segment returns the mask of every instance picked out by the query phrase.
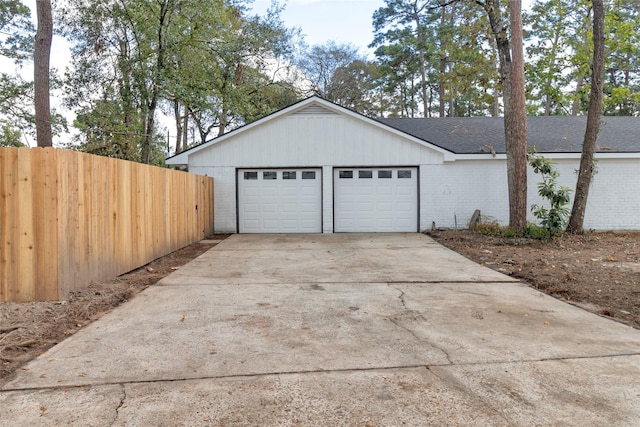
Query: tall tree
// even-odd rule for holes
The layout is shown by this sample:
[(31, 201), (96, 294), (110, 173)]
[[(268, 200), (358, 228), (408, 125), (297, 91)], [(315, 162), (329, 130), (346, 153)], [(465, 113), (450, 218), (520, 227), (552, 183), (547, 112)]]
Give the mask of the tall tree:
[(50, 55), (53, 32), (53, 24), (51, 0), (36, 0), (37, 16), (37, 29), (35, 38), (34, 61), (34, 95), (35, 113), (37, 145), (41, 147), (52, 146), (52, 130), (50, 100)]
[(569, 232), (577, 234), (583, 232), (584, 218), (590, 186), (594, 170), (594, 155), (597, 137), (599, 131), (603, 92), (603, 79), (605, 55), (605, 32), (604, 28), (605, 12), (603, 0), (593, 0), (593, 46), (594, 50), (592, 64), (591, 88), (588, 114), (578, 177), (572, 210), (567, 228)]
[(525, 99), (521, 9), (521, 0), (509, 0), (511, 33), (511, 42), (509, 38), (507, 26), (503, 19), (500, 7), (500, 0), (485, 0), (483, 6), (488, 15), (498, 51), (504, 103), (504, 122), (507, 162), (507, 166), (509, 201), (509, 226), (518, 229), (522, 229), (526, 226), (527, 206), (527, 121)]
[(277, 96), (278, 91), (270, 91), (266, 88), (276, 83), (275, 77), (266, 75), (275, 60), (289, 49), (290, 33), (282, 24), (277, 6), (263, 17), (248, 17), (242, 2), (231, 3), (220, 0), (161, 0), (154, 2), (143, 0), (69, 0), (67, 11), (63, 16), (66, 33), (74, 42), (74, 66), (69, 76), (67, 96), (68, 105), (79, 110), (92, 126), (89, 135), (96, 135), (100, 128), (104, 134), (127, 133), (138, 149), (135, 160), (149, 161), (158, 134), (156, 116), (160, 108), (173, 112), (182, 143), (186, 143), (184, 133), (197, 128), (202, 143), (215, 128), (220, 133), (253, 117), (271, 112), (274, 105), (262, 101), (269, 95)]
[(603, 100), (604, 115), (640, 115), (640, 2), (630, 2), (611, 1), (605, 3), (605, 41), (607, 54), (605, 60), (605, 79), (603, 83), (603, 89), (605, 96)]
[(339, 69), (344, 69), (356, 61), (366, 61), (358, 52), (358, 48), (350, 44), (341, 44), (334, 41), (330, 41), (324, 44), (315, 45), (307, 49), (303, 49), (305, 53), (298, 59), (298, 65), (304, 73), (308, 80), (310, 93), (332, 101), (337, 101), (339, 89), (335, 87), (334, 77)]
[[(409, 1), (387, 0), (386, 5), (375, 12), (373, 17), (374, 39), (370, 46), (376, 48), (380, 78), (390, 96), (394, 93), (394, 87), (401, 89), (391, 98), (400, 104), (393, 110), (404, 111), (403, 115), (414, 115), (420, 112), (427, 117), (433, 116), (484, 115), (492, 112), (495, 101), (494, 90), (497, 79), (495, 68), (495, 50), (492, 46), (490, 32), (486, 31), (488, 18), (473, 2), (461, 1)], [(402, 70), (397, 69), (399, 65), (403, 66)]]
[(588, 52), (585, 41), (587, 37), (586, 22), (587, 6), (583, 0), (577, 2), (568, 0), (537, 0), (532, 6), (530, 12), (525, 16), (529, 42), (526, 50), (529, 58), (527, 70), (529, 113), (535, 115), (570, 114), (574, 100), (579, 100), (581, 91), (587, 71), (582, 59)]

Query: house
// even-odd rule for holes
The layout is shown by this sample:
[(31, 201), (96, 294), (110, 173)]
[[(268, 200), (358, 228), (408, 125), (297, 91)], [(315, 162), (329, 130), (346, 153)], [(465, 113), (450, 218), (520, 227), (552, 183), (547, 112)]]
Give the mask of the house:
[[(245, 126), (167, 159), (167, 165), (187, 166), (190, 172), (214, 177), (215, 186), (215, 231), (221, 233), (415, 232), (436, 227), (466, 227), (475, 209), (503, 224), (508, 223), (508, 199), (503, 118), (479, 117), (467, 118), (371, 119), (317, 97), (311, 97)], [(640, 230), (640, 117), (604, 117), (598, 139), (597, 170), (590, 192), (584, 227), (603, 230)], [(575, 188), (586, 117), (529, 117), (529, 144), (555, 162), (560, 172), (560, 184)], [(528, 204), (541, 203), (537, 195), (537, 184), (541, 179), (530, 171), (528, 178)]]

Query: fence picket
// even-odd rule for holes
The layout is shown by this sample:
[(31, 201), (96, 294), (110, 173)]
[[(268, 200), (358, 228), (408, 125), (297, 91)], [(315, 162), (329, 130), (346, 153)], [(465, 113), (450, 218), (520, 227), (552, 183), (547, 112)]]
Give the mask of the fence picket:
[(62, 300), (70, 292), (88, 285), (92, 281), (103, 280), (129, 271), (213, 233), (213, 179), (182, 172), (60, 149), (48, 148), (0, 148), (0, 301)]

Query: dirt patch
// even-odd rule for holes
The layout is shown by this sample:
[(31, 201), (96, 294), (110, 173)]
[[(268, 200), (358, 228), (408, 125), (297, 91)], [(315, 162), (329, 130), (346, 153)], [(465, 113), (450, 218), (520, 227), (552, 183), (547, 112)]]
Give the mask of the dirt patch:
[(225, 239), (229, 235), (214, 235), (209, 237), (202, 243), (195, 243), (158, 259), (138, 269), (107, 281), (93, 283), (84, 289), (72, 293), (64, 301), (20, 303), (6, 302), (0, 303), (0, 386), (6, 383), (20, 366), (42, 353), (143, 290), (216, 245), (213, 241)]
[(463, 231), (437, 231), (429, 233), (436, 241), (478, 263), (518, 279), (545, 293), (640, 329), (640, 233), (592, 233), (581, 236), (566, 235), (548, 243), (526, 239), (518, 239), (489, 236)]

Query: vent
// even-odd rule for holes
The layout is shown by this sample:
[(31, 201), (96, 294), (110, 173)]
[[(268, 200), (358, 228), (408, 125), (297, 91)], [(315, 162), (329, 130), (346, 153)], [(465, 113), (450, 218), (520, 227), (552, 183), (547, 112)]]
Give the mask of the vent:
[(301, 110), (294, 113), (294, 115), (338, 115), (335, 112), (321, 106), (311, 106), (304, 108)]

